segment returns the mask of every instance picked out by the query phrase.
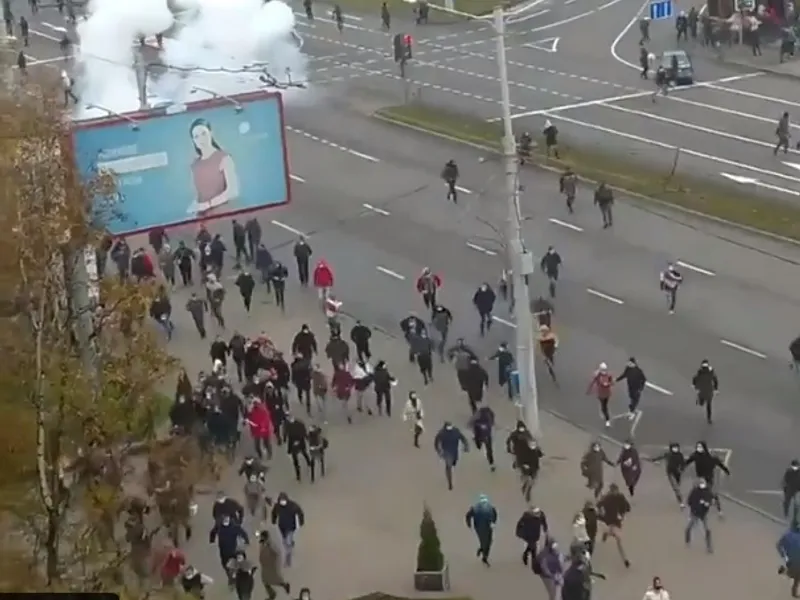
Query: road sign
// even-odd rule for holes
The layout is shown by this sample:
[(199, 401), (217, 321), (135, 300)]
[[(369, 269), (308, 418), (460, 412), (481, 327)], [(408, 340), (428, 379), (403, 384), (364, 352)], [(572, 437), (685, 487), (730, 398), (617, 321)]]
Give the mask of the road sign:
[(668, 19), (672, 18), (673, 14), (673, 5), (672, 0), (651, 0), (649, 4), (649, 16), (652, 21)]

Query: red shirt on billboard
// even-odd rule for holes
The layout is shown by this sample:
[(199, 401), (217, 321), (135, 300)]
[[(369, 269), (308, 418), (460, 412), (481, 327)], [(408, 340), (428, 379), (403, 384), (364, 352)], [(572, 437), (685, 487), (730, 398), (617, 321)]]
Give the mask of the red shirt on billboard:
[(320, 259), (317, 263), (313, 272), (313, 283), (315, 287), (319, 289), (332, 288), (334, 284), (334, 277), (333, 272), (329, 264), (324, 259)]

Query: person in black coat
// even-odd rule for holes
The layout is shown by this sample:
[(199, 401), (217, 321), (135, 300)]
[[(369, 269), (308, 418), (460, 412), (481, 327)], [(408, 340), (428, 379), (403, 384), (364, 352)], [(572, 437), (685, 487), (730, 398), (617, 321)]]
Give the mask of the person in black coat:
[(239, 290), (243, 301), (244, 306), (247, 312), (250, 312), (253, 292), (255, 288), (255, 282), (252, 276), (248, 270), (244, 270), (236, 279), (235, 284)]
[(292, 343), (292, 354), (300, 354), (304, 359), (311, 360), (314, 354), (317, 354), (318, 350), (316, 337), (307, 324), (303, 324), (300, 331), (295, 336)]
[(492, 321), (492, 314), (494, 305), (496, 298), (496, 294), (488, 284), (484, 283), (478, 288), (473, 297), (473, 303), (478, 312), (480, 320), (479, 327), (481, 337), (491, 329)]
[(294, 539), (296, 531), (305, 524), (305, 518), (304, 513), (299, 504), (290, 499), (286, 493), (282, 492), (278, 496), (277, 500), (272, 509), (271, 516), (271, 523), (277, 527), (283, 541), (285, 566), (290, 567), (295, 543)]
[(517, 523), (515, 533), (517, 538), (523, 541), (526, 545), (523, 551), (522, 558), (523, 564), (528, 565), (529, 557), (531, 560), (531, 567), (537, 556), (539, 540), (547, 536), (549, 531), (547, 519), (545, 514), (539, 507), (531, 506), (522, 514)]
[(299, 352), (290, 366), (292, 382), (297, 390), (298, 401), (307, 408), (307, 414), (311, 416), (311, 376), (312, 368), (311, 361), (303, 356)]
[(369, 327), (361, 323), (361, 321), (356, 321), (356, 322), (350, 333), (350, 338), (355, 346), (358, 360), (364, 360), (368, 361), (371, 359), (370, 344), (369, 346), (372, 333)]
[(255, 257), (255, 267), (261, 275), (262, 283), (266, 284), (267, 292), (271, 294), (271, 279), (270, 275), (273, 262), (273, 258), (269, 250), (261, 243), (256, 250)]
[(249, 545), (249, 537), (242, 527), (226, 515), (211, 529), (208, 542), (212, 544), (216, 542), (222, 567), (225, 569), (230, 561), (235, 558), (239, 546), (240, 540)]
[(415, 313), (411, 313), (400, 322), (400, 327), (409, 346), (409, 362), (415, 362), (416, 357), (413, 351), (411, 343), (413, 339), (421, 335), (423, 331), (427, 331), (425, 323), (417, 317)]
[(616, 379), (617, 382), (624, 380), (627, 386), (629, 401), (629, 409), (630, 417), (634, 418), (636, 412), (646, 385), (647, 379), (643, 371), (638, 364), (635, 357), (631, 357), (622, 373)]
[(277, 305), (282, 311), (285, 310), (285, 286), (288, 275), (288, 269), (279, 261), (275, 261), (271, 266), (269, 272), (269, 277), (274, 293), (275, 300)]
[(705, 409), (708, 424), (712, 424), (712, 401), (718, 390), (719, 385), (719, 381), (715, 371), (708, 360), (703, 360), (698, 370), (692, 380), (692, 384), (697, 393), (697, 404)]

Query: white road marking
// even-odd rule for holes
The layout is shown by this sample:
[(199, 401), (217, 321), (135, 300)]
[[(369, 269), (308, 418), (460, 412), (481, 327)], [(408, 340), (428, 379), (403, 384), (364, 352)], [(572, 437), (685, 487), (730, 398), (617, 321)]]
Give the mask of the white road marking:
[(630, 425), (630, 436), (633, 437), (635, 436), (635, 433), (642, 418), (643, 414), (643, 410), (638, 410), (634, 413), (634, 417)]
[(68, 30), (66, 28), (62, 26), (58, 26), (45, 22), (41, 22), (41, 25), (56, 32), (64, 33)]
[(706, 87), (723, 92), (761, 100), (794, 107), (800, 107), (800, 103), (784, 99), (738, 89), (718, 85), (714, 82), (710, 82)]
[(645, 384), (646, 387), (652, 390), (667, 396), (671, 396), (674, 394), (665, 388), (652, 383), (648, 381)]
[(494, 321), (514, 329), (516, 328), (516, 324), (512, 322), (496, 316), (493, 316), (492, 319)]
[(61, 39), (45, 33), (32, 29), (30, 29), (29, 32), (30, 34), (38, 36), (48, 40), (56, 42), (60, 42), (62, 40)]
[(363, 203), (362, 206), (367, 209), (378, 214), (380, 214), (384, 216), (390, 216), (390, 213), (382, 208), (376, 207), (372, 205), (367, 203)]
[(560, 37), (551, 37), (529, 43), (522, 44), (522, 47), (541, 50), (550, 53), (557, 53)]
[(686, 262), (680, 260), (675, 263), (679, 266), (684, 268), (704, 275), (713, 277), (717, 275), (713, 272), (708, 270)]
[(296, 182), (301, 183), (305, 183), (305, 179), (299, 176), (292, 174), (290, 175), (290, 179)]
[(381, 266), (377, 266), (376, 269), (381, 272), (389, 276), (399, 280), (405, 280), (405, 276), (402, 275), (396, 272)]
[(748, 493), (763, 495), (768, 495), (783, 496), (784, 492), (780, 490), (747, 490)]
[[(678, 147), (660, 141), (621, 131), (558, 114), (551, 114), (547, 111), (542, 114), (550, 115), (552, 119), (559, 120), (628, 139), (644, 144), (674, 151)], [(769, 176), (794, 182), (800, 184), (800, 178), (790, 176), (777, 172), (719, 157), (682, 147), (679, 150), (684, 154), (741, 169), (748, 170)]]
[(729, 449), (719, 448), (711, 449), (724, 455), (722, 461), (725, 466), (728, 467), (730, 463), (731, 457), (732, 459), (733, 450)]
[(457, 190), (465, 194), (470, 195), (473, 193), (472, 191), (468, 189), (461, 186), (455, 186), (456, 190)]
[(548, 218), (549, 222), (562, 227), (578, 232), (584, 232), (583, 228), (561, 220), (553, 218)]
[(351, 149), (347, 149), (348, 153), (354, 156), (376, 163), (381, 162), (378, 158), (359, 152)]
[[(628, 108), (613, 104), (603, 104), (599, 106), (606, 108), (656, 121), (715, 136), (740, 142), (772, 149), (775, 144), (771, 142), (767, 142), (739, 135), (710, 128), (680, 120), (674, 119), (635, 109)], [(795, 149), (789, 148), (789, 153), (796, 153)]]
[(305, 234), (301, 231), (297, 229), (279, 221), (275, 220), (271, 220), (271, 224), (278, 227), (283, 229), (295, 235), (304, 236)]
[(720, 340), (723, 345), (762, 359), (766, 359), (767, 357), (765, 354), (730, 341), (722, 339), (724, 340)]
[(470, 248), (477, 251), (490, 256), (496, 256), (496, 252), (485, 248), (479, 245), (467, 241), (466, 245)]
[[(714, 111), (739, 117), (772, 124), (776, 122), (774, 118), (769, 118), (719, 106), (716, 106), (680, 97), (673, 94), (665, 97), (669, 100)], [(790, 124), (790, 128), (800, 129), (800, 125)]]
[[(652, 95), (652, 92), (647, 92), (644, 91), (598, 99), (585, 101), (572, 104), (558, 106), (548, 109), (539, 109), (520, 113), (512, 115), (512, 120), (520, 118), (545, 114), (556, 113), (574, 109), (605, 104), (611, 102), (616, 102), (630, 99), (634, 99)], [(502, 120), (502, 118), (489, 119), (490, 123)]]
[(533, 19), (544, 15), (549, 13), (551, 9), (544, 9), (531, 14), (519, 18), (513, 17), (507, 20), (507, 24), (513, 25), (528, 21)]
[(754, 185), (769, 190), (796, 196), (800, 196), (800, 191), (765, 183), (756, 178), (742, 176), (721, 172), (720, 175), (739, 184), (746, 185)]
[(641, 15), (648, 6), (649, 6), (650, 0), (644, 0), (644, 2), (612, 42), (609, 48), (612, 56), (616, 61), (628, 67), (636, 70), (640, 70), (640, 66), (621, 57), (618, 52), (617, 48), (622, 40), (640, 19)]
[(624, 301), (620, 299), (614, 297), (598, 291), (591, 288), (587, 288), (586, 290), (589, 294), (605, 300), (613, 303), (619, 305), (623, 305)]
[(796, 170), (800, 170), (800, 164), (791, 162), (783, 161), (783, 164), (787, 166)]
[(26, 57), (29, 58), (28, 66), (32, 66), (44, 64), (45, 65), (49, 65), (50, 63), (59, 62), (67, 60), (67, 57), (61, 56), (57, 57), (53, 57), (45, 59), (37, 59), (34, 57)]

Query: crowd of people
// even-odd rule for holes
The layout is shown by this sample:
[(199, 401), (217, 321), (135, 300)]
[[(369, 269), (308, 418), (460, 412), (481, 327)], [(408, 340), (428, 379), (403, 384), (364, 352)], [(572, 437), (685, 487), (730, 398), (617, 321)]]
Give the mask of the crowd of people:
[[(293, 250), (300, 286), (317, 286), (329, 320), (325, 336), (304, 324), (282, 349), (264, 333), (247, 335), (234, 330), (209, 340), (209, 369), (195, 380), (182, 373), (170, 415), (174, 436), (195, 438), (204, 456), (233, 458), (247, 454), (238, 472), (243, 477), (242, 504), (222, 494), (215, 503), (209, 540), (217, 546), (222, 571), (241, 600), (249, 599), (259, 575), (270, 599), (276, 597), (276, 589), (292, 590), (284, 574), (292, 562), (295, 532), (306, 523), (302, 507), (284, 492), (272, 493), (268, 472), (277, 450), (286, 450), (297, 482), (325, 477), (329, 443), (324, 430), (330, 422), (351, 424), (356, 419), (393, 415), (397, 379), (387, 362), (374, 354), (371, 328), (358, 320), (347, 332), (327, 302), (332, 297), (333, 271), (323, 260), (310, 269), (311, 245), (300, 237)], [(442, 463), (447, 487), (453, 490), (460, 455), (473, 447), (484, 455), (490, 470), (496, 470), (495, 441), (501, 430), (485, 393), (495, 382), (513, 396), (514, 355), (504, 343), (487, 359), (497, 364), (492, 370), (463, 338), (449, 343), (454, 314), (439, 300), (442, 277), (426, 268), (414, 283), (425, 310), (422, 317), (413, 311), (398, 324), (407, 344), (409, 361), (420, 370), (419, 391), (408, 391), (399, 414), (409, 425), (413, 447), (430, 446)], [(520, 492), (529, 506), (516, 525), (516, 534), (524, 544), (522, 560), (539, 577), (550, 600), (586, 600), (591, 597), (592, 579), (604, 576), (591, 570), (597, 535), (614, 541), (624, 567), (632, 564), (623, 544), (623, 529), (645, 462), (632, 438), (612, 460), (598, 441), (591, 444), (580, 461), (579, 470), (594, 497), (575, 514), (568, 551), (561, 553), (541, 508), (532, 503), (532, 493), (545, 455), (523, 422), (519, 422), (503, 444), (520, 478)], [(729, 474), (727, 466), (701, 440), (687, 457), (678, 444), (669, 444), (662, 455), (648, 460), (665, 465), (666, 478), (681, 508), (689, 509), (684, 541), (688, 545), (697, 526), (703, 528), (706, 551), (713, 552), (711, 510), (722, 511), (717, 489), (718, 472)], [(180, 243), (174, 252), (165, 236), (150, 236), (154, 253), (178, 264), (183, 283), (190, 287), (198, 271), (205, 279), (206, 297), (193, 292), (187, 305), (202, 339), (207, 337), (203, 317), (197, 319), (189, 304), (198, 302), (215, 317), (219, 331), (224, 331), (222, 269), (227, 250), (221, 238), (201, 229), (194, 249)], [(282, 297), (289, 274), (286, 265), (265, 256), (259, 232), (234, 222), (235, 278), (246, 311), (259, 282), (275, 295), (275, 305), (284, 307), (275, 290), (280, 281)], [(449, 362), (454, 366), (457, 381), (472, 415), (464, 430), (450, 419), (439, 426), (425, 444), (426, 419), (422, 390), (434, 380), (435, 365)], [(777, 544), (796, 593), (800, 566), (800, 465), (794, 461), (784, 476), (784, 510), (792, 526)], [(612, 385), (625, 380), (631, 416), (635, 415), (647, 378), (634, 357), (616, 378), (601, 364), (589, 386), (606, 409)], [(478, 538), (478, 557), (489, 566), (495, 524), (500, 513), (484, 495), (467, 513), (466, 522)], [(122, 240), (109, 249), (122, 277), (149, 277), (155, 274), (145, 250), (127, 251)], [(177, 546), (171, 549), (160, 568), (189, 591), (200, 593), (210, 578), (187, 565), (184, 557), (176, 565)], [(506, 297), (502, 284), (497, 295), (489, 283), (480, 284), (473, 296), (481, 336), (491, 329), (497, 296)], [(693, 380), (699, 397), (710, 403), (719, 383), (711, 366), (704, 362)], [(550, 271), (553, 297), (560, 259), (552, 249), (542, 261)], [(667, 600), (668, 594), (657, 576), (645, 597), (649, 600)], [(254, 528), (258, 543), (258, 562), (251, 562), (245, 547)], [(618, 468), (625, 488), (605, 482), (606, 467)], [(536, 312), (541, 326), (549, 327), (553, 309)], [(688, 493), (684, 492), (684, 472), (693, 466), (695, 476)], [(160, 270), (170, 286), (178, 285), (165, 264), (159, 259)], [(257, 283), (248, 270), (251, 264), (262, 275)], [(163, 322), (161, 310), (153, 310), (154, 320)], [(127, 253), (129, 262), (120, 265), (121, 253)], [(187, 255), (191, 262), (180, 268)]]

